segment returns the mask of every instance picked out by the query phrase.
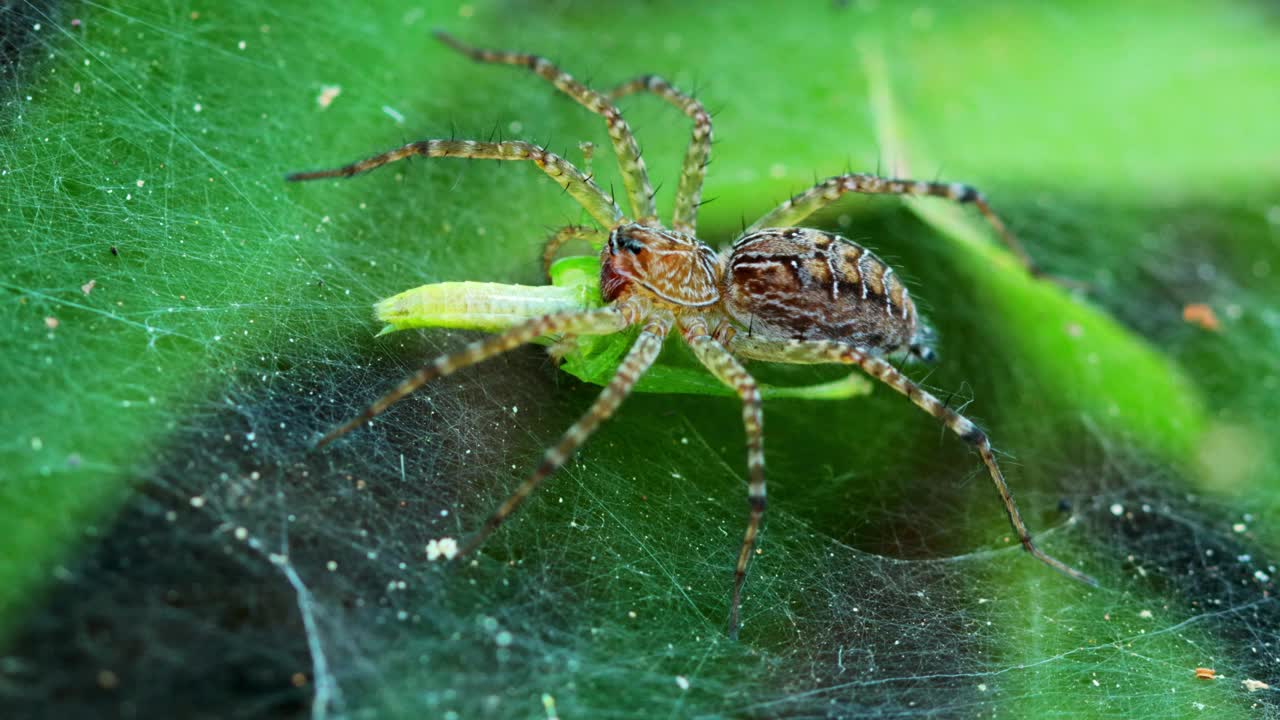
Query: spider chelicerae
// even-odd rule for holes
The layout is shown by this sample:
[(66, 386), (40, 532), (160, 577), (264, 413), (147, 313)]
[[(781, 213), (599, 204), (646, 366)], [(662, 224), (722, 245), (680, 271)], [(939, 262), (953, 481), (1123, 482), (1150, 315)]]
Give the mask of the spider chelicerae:
[[(701, 103), (655, 75), (640, 76), (604, 94), (587, 87), (539, 55), (474, 48), (438, 31), (438, 40), (479, 62), (524, 66), (602, 118), (617, 156), (631, 214), (629, 218), (608, 194), (566, 159), (524, 141), (423, 140), (338, 168), (288, 175), (290, 182), (352, 176), (412, 156), (531, 161), (555, 181), (597, 221), (600, 227), (569, 226), (552, 235), (543, 258), (549, 259), (570, 240), (586, 240), (600, 249), (602, 309), (549, 314), (435, 359), (353, 419), (322, 437), (319, 448), (365, 423), (424, 384), (544, 336), (605, 335), (641, 327), (631, 349), (592, 407), (546, 452), (542, 462), (457, 553), (460, 558), (479, 546), (610, 417), (658, 356), (665, 339), (674, 329), (706, 368), (741, 397), (747, 449), (749, 519), (736, 564), (729, 618), (729, 634), (736, 637), (742, 587), (766, 505), (762, 404), (759, 387), (738, 358), (794, 364), (838, 363), (856, 366), (901, 393), (977, 450), (999, 493), (1012, 526), (1024, 548), (1039, 560), (1073, 579), (1095, 586), (1095, 580), (1038, 549), (1021, 517), (984, 432), (896, 369), (885, 357), (902, 355), (931, 361), (928, 334), (905, 287), (890, 267), (868, 250), (844, 238), (795, 225), (848, 193), (935, 196), (976, 206), (1030, 273), (1040, 273), (979, 191), (965, 184), (905, 180), (853, 173), (833, 177), (788, 200), (747, 227), (724, 254), (696, 238), (697, 209), (712, 143), (712, 119)], [(685, 114), (694, 123), (674, 201), (672, 225), (666, 228), (657, 217), (653, 191), (638, 144), (613, 100), (639, 92), (655, 94)]]

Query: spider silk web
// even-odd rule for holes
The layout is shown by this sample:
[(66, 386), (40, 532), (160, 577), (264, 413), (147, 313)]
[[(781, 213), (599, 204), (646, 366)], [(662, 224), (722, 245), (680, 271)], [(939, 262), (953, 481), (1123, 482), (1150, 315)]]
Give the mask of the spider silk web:
[[(833, 717), (1280, 717), (1280, 613), (1274, 597), (1279, 456), (1270, 429), (1278, 388), (1280, 220), (1268, 108), (1206, 120), (1206, 112), (1244, 101), (1273, 105), (1275, 17), (1247, 2), (1223, 9), (1177, 5), (1135, 37), (1121, 10), (1048, 11), (1008, 2), (982, 12), (949, 1), (910, 9), (868, 3), (728, 6), (369, 2), (18, 2), (0, 5), (4, 65), (0, 137), (0, 214), (6, 251), (2, 428), (4, 542), (0, 706), (1, 717)], [(429, 559), (433, 540), (466, 538), (599, 392), (557, 371), (543, 349), (529, 346), (434, 383), (322, 453), (307, 448), (431, 357), (477, 337), (457, 331), (408, 332), (374, 340), (373, 301), (427, 281), (483, 280), (537, 284), (541, 239), (583, 214), (533, 169), (467, 162), (412, 162), (347, 182), (285, 186), (283, 172), (339, 164), (418, 137), (527, 137), (578, 162), (580, 138), (595, 141), (598, 182), (620, 189), (599, 120), (514, 69), (476, 67), (427, 39), (438, 25), (476, 42), (544, 52), (601, 87), (652, 70), (705, 98), (718, 122), (702, 230), (717, 245), (813, 176), (894, 167), (877, 146), (854, 36), (883, 46), (910, 135), (947, 164), (915, 171), (980, 183), (1046, 269), (1091, 284), (1088, 299), (1050, 301), (891, 200), (847, 199), (812, 222), (868, 245), (899, 271), (938, 330), (942, 364), (908, 371), (989, 430), (1024, 514), (1045, 550), (1100, 579), (1094, 591), (1057, 576), (1018, 550), (976, 455), (887, 387), (847, 402), (768, 401), (765, 421), (771, 504), (744, 594), (741, 640), (725, 637), (732, 568), (747, 516), (740, 411), (730, 399), (639, 394), (473, 558), (457, 567)], [(624, 103), (668, 211), (687, 120), (650, 97)], [(761, 379), (795, 383), (833, 376), (828, 371), (758, 368)], [(1080, 317), (1114, 317), (1117, 331), (1098, 335)]]

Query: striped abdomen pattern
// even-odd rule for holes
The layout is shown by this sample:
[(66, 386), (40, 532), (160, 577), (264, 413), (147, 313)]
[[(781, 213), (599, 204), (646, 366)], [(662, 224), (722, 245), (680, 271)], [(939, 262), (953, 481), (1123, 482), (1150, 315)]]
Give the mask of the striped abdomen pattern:
[(917, 325), (916, 309), (906, 289), (888, 265), (866, 249), (844, 238), (810, 228), (764, 229), (742, 237), (732, 246), (721, 282), (724, 307), (737, 324), (753, 336), (772, 339), (829, 340), (851, 343), (866, 350), (889, 352), (907, 347), (915, 337)]

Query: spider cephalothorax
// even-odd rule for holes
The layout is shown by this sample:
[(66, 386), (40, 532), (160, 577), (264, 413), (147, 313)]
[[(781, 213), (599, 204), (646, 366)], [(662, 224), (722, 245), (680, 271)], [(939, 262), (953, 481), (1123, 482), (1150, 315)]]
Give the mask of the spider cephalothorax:
[(629, 223), (613, 229), (601, 254), (601, 295), (606, 302), (613, 302), (637, 292), (649, 296), (660, 305), (669, 305), (674, 310), (712, 307), (720, 301), (720, 262), (714, 250), (690, 235), (665, 228)]
[[(476, 548), (609, 417), (656, 359), (666, 337), (675, 329), (709, 371), (736, 392), (742, 402), (747, 444), (749, 520), (736, 565), (728, 628), (736, 636), (742, 585), (765, 508), (762, 402), (758, 386), (737, 357), (785, 363), (840, 363), (855, 366), (899, 392), (977, 450), (1000, 495), (1013, 528), (1024, 548), (1039, 560), (1076, 580), (1095, 585), (1094, 580), (1038, 549), (1024, 524), (984, 432), (887, 362), (884, 356), (902, 352), (929, 360), (928, 336), (907, 290), (891, 269), (868, 250), (837, 236), (795, 225), (847, 193), (936, 196), (977, 206), (1031, 273), (1036, 269), (979, 192), (964, 184), (912, 181), (852, 173), (831, 178), (786, 201), (746, 229), (723, 256), (695, 237), (696, 214), (712, 138), (711, 118), (700, 103), (656, 76), (643, 76), (618, 86), (607, 96), (583, 85), (545, 59), (534, 55), (472, 48), (440, 32), (440, 40), (478, 61), (517, 65), (531, 70), (603, 118), (620, 165), (633, 220), (585, 174), (564, 159), (528, 142), (422, 140), (340, 168), (289, 175), (290, 180), (346, 177), (412, 156), (531, 161), (560, 185), (599, 223), (600, 228), (569, 226), (556, 233), (546, 245), (544, 263), (567, 241), (584, 238), (600, 248), (603, 309), (547, 315), (433, 360), (361, 414), (320, 439), (321, 446), (354, 429), (427, 382), (540, 337), (615, 333), (637, 325), (642, 330), (617, 372), (590, 409), (546, 453), (538, 468), (488, 519), (461, 551), (463, 556)], [(659, 225), (647, 172), (633, 134), (612, 100), (635, 92), (652, 92), (678, 108), (694, 122), (676, 194), (671, 229)]]

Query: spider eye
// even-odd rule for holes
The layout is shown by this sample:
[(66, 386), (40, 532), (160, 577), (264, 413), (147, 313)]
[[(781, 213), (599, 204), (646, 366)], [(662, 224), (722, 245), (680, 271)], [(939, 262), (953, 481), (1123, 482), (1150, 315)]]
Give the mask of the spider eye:
[(630, 237), (623, 237), (620, 242), (620, 247), (633, 255), (637, 255), (645, 250), (645, 245), (637, 239)]

